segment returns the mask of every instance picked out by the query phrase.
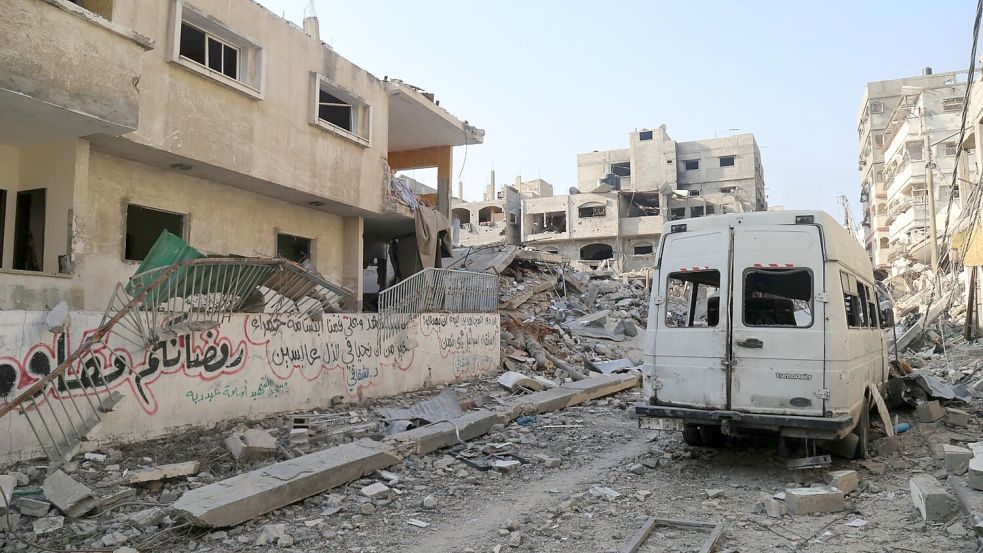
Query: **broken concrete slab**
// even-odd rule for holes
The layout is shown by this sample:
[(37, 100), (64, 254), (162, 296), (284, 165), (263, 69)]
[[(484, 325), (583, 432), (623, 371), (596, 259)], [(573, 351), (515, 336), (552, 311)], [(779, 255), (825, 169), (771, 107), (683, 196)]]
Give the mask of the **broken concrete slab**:
[(420, 420), (431, 423), (441, 420), (452, 419), (461, 416), (464, 412), (460, 405), (460, 400), (452, 388), (447, 388), (439, 394), (431, 399), (419, 402), (406, 409), (386, 408), (378, 409), (377, 413), (386, 421), (406, 420)]
[(4, 514), (8, 512), (9, 508), (8, 501), (13, 502), (13, 493), (18, 484), (17, 478), (15, 475), (5, 474), (0, 476), (0, 491), (3, 491), (0, 495), (0, 514)]
[(572, 322), (566, 325), (570, 333), (584, 337), (596, 339), (604, 339), (622, 343), (625, 339), (624, 333), (617, 333), (609, 331), (602, 327), (586, 326), (580, 325), (575, 322)]
[(969, 461), (968, 466), (967, 484), (972, 488), (978, 490), (983, 490), (983, 456), (976, 455)]
[(45, 517), (49, 512), (51, 508), (51, 503), (26, 497), (21, 497), (17, 499), (17, 506), (19, 511), (24, 515), (38, 518)]
[(785, 490), (785, 499), (789, 512), (794, 515), (802, 515), (814, 513), (820, 513), (839, 512), (845, 510), (844, 493), (839, 489), (827, 486), (819, 486), (806, 488), (793, 488)]
[(389, 487), (381, 483), (377, 482), (361, 488), (360, 493), (365, 496), (372, 499), (383, 499), (387, 497), (391, 491)]
[(58, 470), (46, 477), (42, 486), (45, 497), (66, 515), (72, 518), (76, 518), (85, 514), (95, 508), (98, 502), (91, 490), (62, 471)]
[(947, 473), (951, 475), (962, 475), (967, 472), (970, 462), (974, 457), (973, 452), (968, 449), (950, 444), (943, 444), (944, 465)]
[(591, 370), (603, 374), (610, 374), (627, 372), (633, 369), (635, 365), (630, 359), (624, 358), (600, 362), (593, 362), (585, 359), (585, 366)]
[(143, 529), (160, 524), (166, 514), (165, 508), (159, 507), (153, 507), (132, 513), (127, 516), (127, 521), (138, 528)]
[(44, 535), (58, 530), (64, 527), (64, 517), (60, 516), (55, 516), (37, 519), (33, 522), (33, 532), (38, 535)]
[(163, 480), (196, 474), (199, 469), (199, 461), (187, 461), (187, 462), (162, 465), (150, 468), (138, 470), (131, 473), (128, 477), (128, 483), (134, 484), (150, 482)]
[(830, 472), (826, 476), (826, 483), (840, 490), (845, 494), (849, 494), (858, 488), (860, 483), (860, 478), (858, 473), (853, 470), (839, 470)]
[(628, 337), (634, 337), (638, 335), (638, 329), (634, 322), (628, 319), (623, 319), (615, 325), (612, 331), (615, 334), (622, 334)]
[(584, 316), (575, 320), (576, 324), (586, 327), (604, 328), (605, 323), (607, 322), (607, 318), (610, 314), (610, 310), (605, 309)]
[(107, 495), (97, 498), (98, 503), (95, 509), (95, 513), (99, 514), (111, 509), (125, 500), (136, 496), (136, 489), (128, 487), (121, 487)]
[(225, 444), (236, 461), (244, 462), (263, 457), (274, 455), (277, 450), (277, 444), (276, 440), (269, 432), (259, 429), (249, 429), (241, 433), (236, 432), (226, 438)]
[(197, 526), (222, 527), (236, 525), (268, 512), (353, 481), (400, 462), (400, 458), (392, 445), (367, 439), (357, 441), (270, 465), (186, 492), (173, 506)]
[(405, 431), (388, 436), (384, 439), (385, 443), (392, 444), (407, 453), (424, 454), (486, 434), (496, 424), (503, 424), (508, 421), (499, 413), (482, 409), (477, 409), (451, 420), (454, 422), (442, 422)]
[(945, 421), (947, 425), (961, 427), (968, 426), (970, 421), (970, 414), (963, 410), (946, 406), (945, 411)]
[(535, 375), (531, 377), (516, 371), (507, 371), (498, 377), (496, 381), (505, 388), (514, 391), (522, 388), (534, 391), (541, 391), (548, 388), (555, 388), (556, 384), (548, 379), (539, 375)]
[(915, 410), (915, 414), (919, 421), (923, 423), (930, 423), (935, 422), (941, 419), (945, 416), (945, 411), (937, 399), (919, 404)]
[(931, 521), (940, 521), (945, 520), (953, 513), (955, 506), (953, 500), (935, 477), (927, 474), (920, 474), (911, 478), (909, 483), (911, 496), (913, 504), (919, 512), (924, 520)]

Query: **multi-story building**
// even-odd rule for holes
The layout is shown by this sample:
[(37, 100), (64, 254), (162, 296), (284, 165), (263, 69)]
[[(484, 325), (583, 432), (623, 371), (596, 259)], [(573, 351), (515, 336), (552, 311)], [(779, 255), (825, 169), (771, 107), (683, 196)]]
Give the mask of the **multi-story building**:
[(669, 137), (664, 125), (657, 129), (646, 129), (629, 133), (629, 148), (578, 154), (578, 194), (522, 199), (522, 241), (559, 254), (567, 259), (595, 265), (607, 259), (620, 270), (633, 270), (650, 264), (665, 221), (723, 213), (767, 210), (760, 153), (752, 134), (678, 143)]
[(929, 256), (928, 240), (930, 219), (926, 173), (932, 161), (936, 212), (941, 214), (947, 206), (966, 84), (965, 72), (934, 73), (926, 67), (921, 76), (867, 83), (858, 118), (861, 183), (860, 197), (862, 209), (865, 246), (875, 267), (885, 269), (913, 261), (928, 262)]
[(65, 298), (72, 309), (102, 310), (116, 282), (127, 279), (165, 228), (202, 250), (228, 254), (303, 257), (328, 279), (360, 294), (364, 251), (413, 232), (412, 211), (392, 198), (388, 171), (437, 166), (440, 210), (449, 215), (452, 147), (482, 142), (483, 132), (451, 115), (428, 94), (401, 81), (381, 80), (350, 62), (319, 39), (316, 18), (308, 18), (302, 29), (251, 1), (205, 0), (161, 0), (147, 3), (106, 0), (10, 0), (0, 21), (0, 79), (0, 222), (2, 253), (0, 308), (45, 308)]

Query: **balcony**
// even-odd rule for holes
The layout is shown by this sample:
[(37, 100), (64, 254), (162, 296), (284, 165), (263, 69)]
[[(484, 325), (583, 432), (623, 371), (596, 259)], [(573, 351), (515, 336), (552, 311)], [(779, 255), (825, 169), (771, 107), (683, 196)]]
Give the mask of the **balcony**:
[(890, 225), (889, 229), (889, 234), (892, 242), (903, 235), (908, 235), (912, 228), (922, 228), (929, 224), (927, 213), (927, 206), (924, 204), (911, 204), (908, 209), (898, 214)]
[(624, 236), (636, 236), (657, 235), (661, 233), (664, 222), (664, 217), (657, 215), (651, 216), (623, 218), (620, 221), (621, 234)]
[(137, 129), (139, 114), (139, 91), (137, 85), (140, 79), (144, 52), (154, 47), (153, 41), (107, 20), (66, 0), (7, 0), (0, 26), (0, 100), (0, 141), (71, 138), (96, 134), (120, 135)]
[(888, 198), (893, 198), (898, 194), (903, 192), (913, 179), (923, 179), (925, 172), (925, 161), (913, 161), (907, 163), (894, 174), (885, 186)]

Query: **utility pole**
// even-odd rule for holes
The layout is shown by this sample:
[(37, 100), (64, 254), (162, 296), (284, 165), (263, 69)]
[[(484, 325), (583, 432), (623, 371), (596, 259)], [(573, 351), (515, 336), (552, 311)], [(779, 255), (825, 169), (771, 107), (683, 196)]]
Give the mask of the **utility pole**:
[[(932, 148), (929, 137), (923, 124), (925, 156), (925, 176), (927, 191), (927, 207), (929, 220), (930, 240), (931, 264), (933, 271), (937, 271), (939, 262), (939, 251), (937, 237), (934, 179), (932, 163)], [(924, 113), (922, 116), (924, 122)]]

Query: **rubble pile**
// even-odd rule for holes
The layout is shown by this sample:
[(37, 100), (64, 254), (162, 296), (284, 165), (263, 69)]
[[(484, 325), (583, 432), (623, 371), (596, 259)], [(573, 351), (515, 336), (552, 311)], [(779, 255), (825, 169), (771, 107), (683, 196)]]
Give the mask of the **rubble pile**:
[(500, 276), (500, 312), (502, 316), (502, 356), (504, 368), (513, 372), (544, 377), (559, 383), (566, 379), (581, 380), (591, 371), (608, 373), (628, 370), (642, 363), (641, 337), (646, 325), (649, 295), (646, 279), (614, 275), (609, 272), (577, 272), (557, 263), (524, 259), (518, 254)]

